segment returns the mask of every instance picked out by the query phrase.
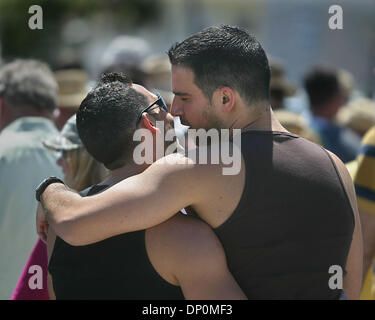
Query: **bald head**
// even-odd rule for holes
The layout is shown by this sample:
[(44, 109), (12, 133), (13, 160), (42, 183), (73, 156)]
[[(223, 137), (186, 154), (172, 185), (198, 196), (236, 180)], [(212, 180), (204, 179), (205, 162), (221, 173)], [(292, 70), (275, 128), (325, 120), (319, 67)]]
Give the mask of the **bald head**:
[(157, 96), (153, 93), (148, 90), (144, 87), (138, 84), (134, 84), (134, 82), (131, 86), (134, 90), (143, 95), (146, 97), (147, 97), (149, 103), (151, 103), (157, 99)]

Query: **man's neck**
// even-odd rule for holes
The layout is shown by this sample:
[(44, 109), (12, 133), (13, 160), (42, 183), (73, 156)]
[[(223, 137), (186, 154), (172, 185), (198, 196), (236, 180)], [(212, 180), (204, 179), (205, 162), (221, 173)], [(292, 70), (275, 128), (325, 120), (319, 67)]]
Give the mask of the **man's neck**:
[(253, 111), (248, 110), (247, 114), (243, 114), (234, 121), (230, 127), (230, 129), (241, 129), (243, 132), (252, 130), (263, 131), (279, 131), (288, 132), (280, 123), (274, 114), (270, 105), (262, 108), (258, 108)]
[(101, 184), (109, 185), (111, 186), (125, 179), (135, 175), (139, 174), (145, 170), (148, 166), (142, 166), (134, 164), (130, 164), (114, 170), (111, 170), (109, 175), (108, 176)]

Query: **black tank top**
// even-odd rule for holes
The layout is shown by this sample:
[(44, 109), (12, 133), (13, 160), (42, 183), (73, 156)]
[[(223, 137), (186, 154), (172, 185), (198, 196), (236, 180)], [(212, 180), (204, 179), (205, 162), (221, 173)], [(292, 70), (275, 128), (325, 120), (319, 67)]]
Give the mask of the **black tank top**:
[(220, 226), (215, 231), (225, 249), (230, 270), (249, 299), (338, 299), (342, 293), (340, 289), (333, 290), (329, 288), (330, 266), (341, 265), (344, 276), (346, 262), (351, 243), (354, 227), (354, 217), (349, 200), (336, 167), (328, 154), (322, 147), (293, 134), (280, 132), (249, 131), (242, 134), (241, 147), (246, 167), (246, 181), (241, 199), (233, 214)]
[[(84, 246), (71, 246), (57, 236), (48, 268), (53, 280), (53, 287), (57, 299), (144, 299), (150, 300), (161, 299), (184, 299), (181, 289), (165, 281), (156, 271), (149, 260), (145, 244), (145, 230), (119, 235), (96, 243)], [(92, 195), (99, 192), (109, 186), (99, 185), (89, 189), (87, 195)], [(86, 195), (84, 190), (81, 195)]]

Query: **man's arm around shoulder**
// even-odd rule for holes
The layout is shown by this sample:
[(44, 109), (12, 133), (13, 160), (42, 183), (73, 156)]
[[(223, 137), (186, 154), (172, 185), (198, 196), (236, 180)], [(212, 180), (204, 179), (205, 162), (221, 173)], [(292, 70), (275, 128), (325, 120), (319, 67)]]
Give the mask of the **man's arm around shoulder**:
[[(52, 184), (47, 187), (41, 198), (42, 204), (47, 213), (49, 223), (53, 228), (57, 235), (72, 245), (87, 245), (123, 233), (145, 229), (152, 227), (167, 220), (184, 207), (196, 204), (204, 198), (204, 192), (207, 182), (211, 179), (206, 179), (211, 170), (198, 170), (196, 166), (180, 155), (173, 154), (158, 160), (142, 173), (128, 178), (120, 182), (101, 193), (88, 197), (82, 197), (78, 194), (68, 190), (63, 184)], [(179, 163), (172, 163), (178, 160), (182, 161)]]

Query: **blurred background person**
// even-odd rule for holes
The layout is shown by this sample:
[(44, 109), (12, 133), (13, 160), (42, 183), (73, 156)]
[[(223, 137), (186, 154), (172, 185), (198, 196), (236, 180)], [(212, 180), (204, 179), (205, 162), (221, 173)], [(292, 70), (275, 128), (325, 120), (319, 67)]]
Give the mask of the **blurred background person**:
[(87, 94), (88, 77), (85, 71), (80, 69), (68, 69), (66, 70), (60, 70), (55, 72), (55, 77), (57, 81), (58, 85), (58, 100), (57, 107), (56, 116), (54, 120), (55, 124), (60, 131), (69, 118), (76, 113), (81, 102)]
[(324, 147), (337, 155), (343, 162), (353, 161), (359, 151), (360, 145), (360, 137), (348, 128), (342, 127), (335, 122), (335, 118), (339, 110), (346, 102), (348, 98), (344, 89), (340, 84), (336, 70), (324, 67), (316, 67), (307, 74), (304, 79), (304, 86), (309, 98), (311, 116), (309, 120), (309, 124), (313, 130), (317, 133), (321, 142)]
[(50, 175), (61, 177), (62, 172), (56, 163), (57, 156), (44, 148), (41, 142), (49, 136), (59, 134), (52, 121), (57, 102), (57, 84), (52, 72), (46, 64), (33, 60), (17, 60), (3, 66), (0, 71), (0, 203), (0, 299), (9, 299), (14, 289), (25, 262), (38, 237), (34, 229), (36, 204), (35, 195), (29, 191), (36, 188), (43, 177)]
[[(64, 173), (64, 181), (68, 186), (77, 191), (81, 191), (100, 182), (107, 176), (108, 172), (103, 165), (98, 162), (87, 152), (80, 139), (77, 131), (76, 122), (76, 115), (73, 115), (65, 124), (60, 134), (51, 137), (43, 142), (44, 146), (54, 152), (60, 152), (61, 156), (56, 162), (62, 169)], [(47, 248), (45, 243), (38, 239), (28, 259), (12, 296), (12, 300), (48, 300), (49, 298), (46, 282), (51, 286), (49, 278), (47, 281)], [(33, 290), (28, 287), (29, 280), (32, 275), (28, 273), (29, 267), (33, 265), (40, 265), (43, 271), (43, 289), (39, 290)]]

